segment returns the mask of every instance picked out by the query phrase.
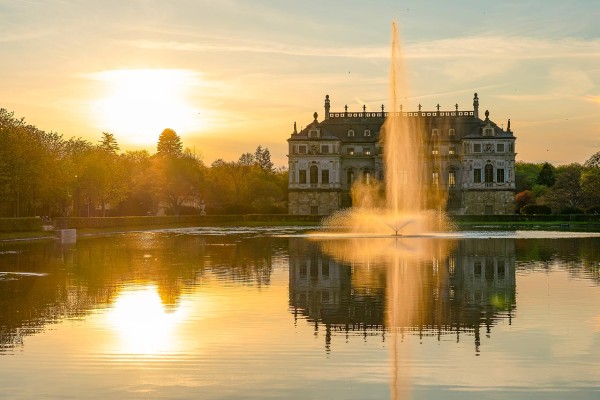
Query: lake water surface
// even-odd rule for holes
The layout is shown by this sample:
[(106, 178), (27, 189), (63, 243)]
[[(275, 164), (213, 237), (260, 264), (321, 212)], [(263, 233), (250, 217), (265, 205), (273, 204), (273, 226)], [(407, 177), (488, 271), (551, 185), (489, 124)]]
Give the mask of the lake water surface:
[(289, 228), (193, 228), (78, 238), (75, 245), (46, 241), (0, 243), (0, 399), (279, 399), (600, 399), (600, 235), (591, 233), (547, 232), (464, 232), (416, 237), (372, 237), (330, 236)]

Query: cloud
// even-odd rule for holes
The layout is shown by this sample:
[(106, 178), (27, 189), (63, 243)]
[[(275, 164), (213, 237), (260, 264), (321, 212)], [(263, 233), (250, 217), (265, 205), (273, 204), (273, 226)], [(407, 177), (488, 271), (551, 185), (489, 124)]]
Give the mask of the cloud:
[(298, 56), (362, 58), (366, 59), (377, 58), (389, 58), (389, 49), (380, 47), (361, 47), (357, 48), (351, 47), (337, 47), (327, 48), (311, 46), (299, 46), (270, 42), (248, 42), (233, 40), (221, 40), (209, 37), (205, 37), (196, 42), (166, 41), (157, 41), (141, 40), (130, 42), (134, 47), (145, 49), (160, 50), (189, 51), (200, 52), (214, 52), (231, 53), (236, 52), (274, 54)]
[[(570, 58), (600, 59), (600, 39), (586, 40), (571, 38), (558, 41), (518, 37), (490, 36), (472, 36), (410, 43), (403, 45), (403, 56), (408, 59), (438, 59), (443, 58), (456, 59), (460, 58), (508, 60)], [(388, 46), (334, 46), (296, 45), (289, 43), (245, 40), (236, 38), (202, 36), (192, 41), (135, 40), (127, 43), (135, 47), (144, 49), (205, 52), (240, 52), (322, 57), (341, 57), (365, 59), (386, 59), (390, 57), (390, 50)]]

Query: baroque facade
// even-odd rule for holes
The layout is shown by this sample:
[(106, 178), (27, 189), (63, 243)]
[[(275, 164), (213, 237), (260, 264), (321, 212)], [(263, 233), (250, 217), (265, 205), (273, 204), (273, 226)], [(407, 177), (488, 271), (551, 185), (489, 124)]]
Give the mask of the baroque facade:
[[(483, 120), (479, 115), (479, 98), (475, 92), (472, 110), (460, 111), (457, 104), (452, 111), (441, 111), (438, 103), (436, 111), (417, 111), (410, 112), (400, 111), (400, 117), (409, 119), (416, 133), (421, 136), (424, 171), (428, 171), (424, 179), (428, 185), (442, 188), (447, 194), (446, 210), (452, 215), (514, 214), (515, 182), (514, 178), (515, 150), (515, 139), (508, 120), (506, 130), (489, 119), (489, 111), (485, 111)], [(382, 180), (385, 172), (382, 127), (388, 114), (382, 104), (381, 111), (369, 112), (364, 105), (362, 112), (349, 112), (346, 105), (343, 112), (330, 112), (330, 96), (326, 95), (324, 119), (319, 121), (316, 111), (312, 122), (298, 132), (294, 123), (294, 131), (288, 140), (289, 184), (288, 208), (290, 214), (301, 215), (305, 214), (328, 215), (335, 211), (352, 205), (350, 193), (353, 183), (357, 180), (367, 183), (376, 180)]]

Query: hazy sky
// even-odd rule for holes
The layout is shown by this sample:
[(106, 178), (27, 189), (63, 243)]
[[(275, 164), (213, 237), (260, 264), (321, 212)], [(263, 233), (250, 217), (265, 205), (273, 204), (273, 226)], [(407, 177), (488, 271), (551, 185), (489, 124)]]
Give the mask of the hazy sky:
[(600, 149), (600, 5), (597, 0), (433, 1), (335, 1), (150, 0), (56, 1), (0, 0), (0, 105), (43, 130), (59, 132), (66, 138), (81, 137), (97, 143), (103, 131), (114, 133), (123, 150), (145, 148), (154, 153), (158, 135), (166, 126), (175, 129), (188, 147), (200, 154), (208, 165), (215, 159), (235, 160), (244, 152), (253, 152), (258, 143), (270, 149), (276, 165), (286, 165), (287, 140), (296, 120), (299, 128), (311, 122), (316, 110), (322, 119), (324, 96), (330, 94), (333, 111), (341, 111), (346, 103), (350, 110), (379, 110), (383, 102), (387, 106), (391, 24), (394, 19), (399, 27), (410, 93), (404, 101), (404, 109), (434, 110), (438, 102), (443, 110), (472, 108), (473, 92), (479, 93), (481, 111), (490, 109), (490, 118), (504, 127), (508, 118), (517, 137), (517, 160), (549, 161), (555, 164), (584, 161)]

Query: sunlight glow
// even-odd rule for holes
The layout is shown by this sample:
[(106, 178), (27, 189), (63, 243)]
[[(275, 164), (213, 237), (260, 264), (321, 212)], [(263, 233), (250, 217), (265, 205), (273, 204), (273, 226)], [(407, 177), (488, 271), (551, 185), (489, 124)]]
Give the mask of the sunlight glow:
[(154, 354), (178, 351), (180, 343), (177, 339), (177, 327), (185, 320), (186, 314), (180, 307), (173, 311), (167, 313), (162, 303), (156, 286), (151, 285), (123, 291), (117, 298), (111, 311), (108, 315), (108, 325), (116, 331), (120, 339), (120, 345), (119, 352), (126, 354)]
[(201, 78), (199, 74), (188, 70), (166, 69), (133, 69), (131, 70), (117, 70), (105, 71), (91, 75), (92, 79), (105, 83), (107, 91), (106, 96), (93, 103), (93, 113), (101, 129), (114, 134), (118, 137), (124, 137), (126, 142), (133, 144), (146, 144), (156, 142), (160, 133), (163, 129), (168, 128), (174, 129), (180, 136), (187, 132), (205, 129), (206, 122), (202, 115), (202, 110), (192, 104), (193, 89), (201, 85)]

